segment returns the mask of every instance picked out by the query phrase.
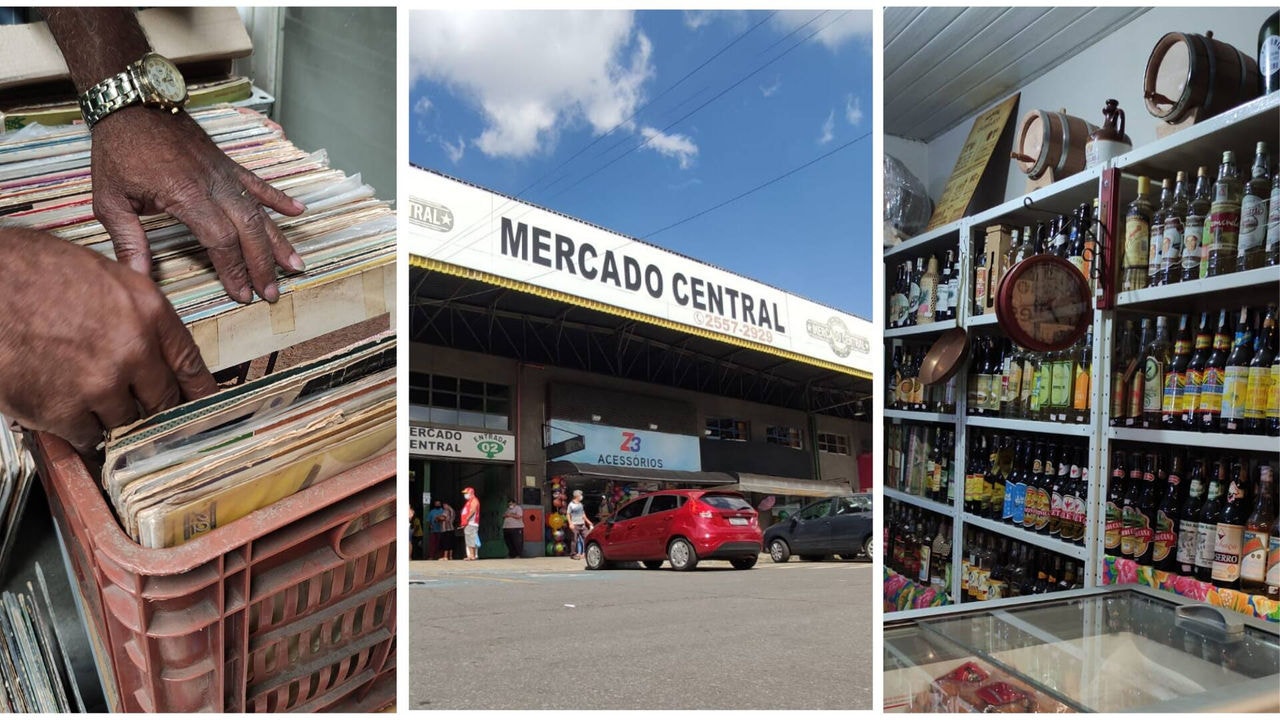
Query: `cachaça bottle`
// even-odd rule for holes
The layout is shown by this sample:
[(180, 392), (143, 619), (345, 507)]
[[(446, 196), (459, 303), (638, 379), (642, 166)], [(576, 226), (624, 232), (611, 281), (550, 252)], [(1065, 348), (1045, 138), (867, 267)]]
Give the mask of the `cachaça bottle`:
[(1226, 361), (1220, 425), (1219, 430), (1225, 433), (1240, 433), (1244, 431), (1245, 405), (1250, 363), (1252, 359), (1253, 347), (1252, 325), (1249, 321), (1250, 310), (1246, 307), (1241, 309), (1237, 324), (1235, 339), (1231, 354)]
[(1123, 274), (1122, 291), (1128, 291), (1141, 289), (1146, 286), (1148, 275), (1149, 248), (1153, 210), (1147, 196), (1149, 189), (1149, 178), (1141, 175), (1138, 179), (1138, 195), (1129, 205), (1126, 213), (1123, 264)]
[(939, 276), (938, 262), (935, 256), (929, 256), (925, 272), (921, 275), (919, 283), (920, 288), (918, 306), (914, 310), (918, 324), (924, 324), (934, 322), (938, 298)]
[(1223, 309), (1220, 313), (1212, 351), (1205, 362), (1196, 413), (1196, 424), (1199, 429), (1206, 432), (1219, 432), (1225, 382), (1226, 364), (1229, 353), (1231, 333), (1228, 311)]
[(1133, 320), (1122, 320), (1121, 329), (1112, 356), (1110, 372), (1110, 426), (1124, 426), (1126, 422), (1129, 401), (1130, 365), (1135, 359), (1132, 349), (1133, 337)]
[(1213, 576), (1214, 554), (1216, 539), (1217, 525), (1221, 517), (1222, 504), (1221, 497), (1222, 488), (1226, 485), (1228, 468), (1226, 461), (1220, 458), (1214, 462), (1214, 474), (1210, 479), (1207, 494), (1198, 521), (1195, 577), (1202, 581), (1211, 581)]
[(1147, 455), (1146, 466), (1142, 474), (1141, 490), (1135, 510), (1133, 537), (1133, 554), (1135, 562), (1141, 565), (1152, 565), (1154, 553), (1154, 539), (1157, 501), (1156, 494), (1156, 482), (1159, 459), (1158, 454), (1152, 453)]
[(1184, 396), (1187, 386), (1187, 369), (1190, 363), (1192, 351), (1192, 340), (1189, 315), (1180, 315), (1179, 326), (1171, 363), (1164, 368), (1163, 391), (1161, 418), (1161, 427), (1167, 430), (1176, 430), (1181, 428)]
[(1164, 230), (1165, 220), (1170, 211), (1173, 200), (1173, 181), (1166, 177), (1161, 184), (1161, 191), (1157, 207), (1153, 212), (1152, 216), (1148, 254), (1147, 287), (1162, 285), (1161, 269), (1164, 263), (1163, 250)]
[(1249, 365), (1245, 403), (1243, 433), (1261, 435), (1267, 433), (1267, 410), (1273, 388), (1272, 368), (1276, 361), (1277, 347), (1280, 340), (1277, 335), (1276, 305), (1269, 305), (1261, 329), (1256, 339), (1253, 357)]
[(1072, 415), (1069, 420), (1077, 424), (1084, 424), (1088, 422), (1090, 417), (1091, 397), (1090, 389), (1091, 385), (1092, 329), (1091, 326), (1079, 346), (1079, 351), (1073, 354), (1073, 362), (1072, 366), (1074, 378), (1072, 388)]
[(1143, 421), (1145, 404), (1147, 396), (1145, 385), (1146, 381), (1147, 349), (1154, 341), (1153, 325), (1149, 318), (1142, 318), (1140, 339), (1135, 352), (1136, 367), (1129, 380), (1129, 400), (1125, 424), (1127, 426), (1141, 425)]
[(1173, 572), (1178, 568), (1177, 552), (1178, 538), (1179, 506), (1181, 498), (1181, 485), (1184, 471), (1182, 454), (1175, 451), (1167, 476), (1165, 493), (1156, 511), (1154, 527), (1152, 563), (1157, 570)]
[(1216, 526), (1216, 537), (1214, 548), (1212, 579), (1215, 585), (1222, 588), (1239, 589), (1241, 556), (1244, 528), (1249, 512), (1247, 505), (1248, 468), (1247, 463), (1237, 461), (1232, 464), (1232, 478), (1229, 484), (1221, 516)]
[(1186, 382), (1182, 397), (1180, 418), (1177, 429), (1193, 430), (1197, 428), (1196, 415), (1206, 363), (1211, 352), (1213, 329), (1210, 313), (1206, 311), (1201, 313), (1201, 317), (1195, 340), (1195, 348), (1186, 370)]
[(1156, 329), (1150, 344), (1144, 348), (1142, 428), (1160, 428), (1164, 403), (1165, 379), (1165, 369), (1170, 365), (1172, 357), (1166, 317), (1162, 315), (1156, 317)]
[(1214, 190), (1214, 197), (1209, 216), (1209, 241), (1206, 247), (1206, 267), (1202, 267), (1201, 277), (1210, 277), (1235, 272), (1243, 185), (1239, 177), (1233, 151), (1224, 151)]
[(1208, 229), (1207, 220), (1212, 203), (1212, 180), (1207, 167), (1199, 166), (1196, 185), (1193, 196), (1188, 205), (1184, 231), (1184, 241), (1182, 257), (1182, 281), (1198, 280), (1203, 259), (1203, 245)]
[(1196, 460), (1192, 464), (1188, 493), (1178, 513), (1178, 531), (1177, 572), (1186, 576), (1194, 576), (1196, 565), (1195, 561), (1198, 526), (1198, 519), (1203, 505), (1205, 492), (1204, 481), (1204, 460)]
[(1273, 180), (1269, 177), (1270, 165), (1266, 142), (1258, 141), (1256, 147), (1255, 159), (1251, 172), (1251, 178), (1246, 185), (1244, 195), (1242, 199), (1237, 260), (1237, 269), (1241, 271), (1263, 267), (1265, 263), (1265, 251), (1268, 205)]
[(1104, 553), (1116, 557), (1122, 557), (1123, 509), (1125, 504), (1127, 472), (1124, 452), (1118, 450), (1113, 453), (1111, 475), (1107, 489), (1104, 524)]
[(1128, 465), (1129, 475), (1122, 510), (1121, 551), (1122, 556), (1129, 559), (1136, 559), (1135, 552), (1135, 534), (1141, 522), (1139, 515), (1139, 510), (1143, 487), (1142, 456), (1134, 452), (1130, 457)]
[(1267, 592), (1266, 569), (1270, 527), (1275, 522), (1274, 507), (1275, 503), (1274, 484), (1272, 469), (1266, 462), (1259, 463), (1254, 507), (1246, 521), (1243, 534), (1240, 571), (1240, 589), (1246, 593), (1263, 595)]
[(1158, 284), (1168, 284), (1180, 282), (1182, 278), (1182, 254), (1185, 242), (1184, 238), (1186, 217), (1189, 205), (1185, 172), (1178, 170), (1173, 196), (1163, 219), (1162, 228), (1163, 233), (1159, 268), (1157, 276)]

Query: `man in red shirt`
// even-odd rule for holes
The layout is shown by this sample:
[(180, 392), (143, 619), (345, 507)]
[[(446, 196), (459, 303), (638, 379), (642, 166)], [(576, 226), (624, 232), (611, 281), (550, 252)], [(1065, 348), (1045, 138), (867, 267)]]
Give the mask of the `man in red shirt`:
[(462, 508), (460, 521), (464, 529), (464, 537), (467, 556), (465, 560), (470, 561), (476, 560), (478, 556), (478, 532), (480, 508), (480, 503), (472, 487), (466, 487), (463, 491), (466, 500)]

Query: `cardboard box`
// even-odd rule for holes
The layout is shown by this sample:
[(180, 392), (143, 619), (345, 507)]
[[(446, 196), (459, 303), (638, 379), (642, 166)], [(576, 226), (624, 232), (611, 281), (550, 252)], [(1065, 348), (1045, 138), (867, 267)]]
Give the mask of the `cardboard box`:
[(994, 312), (996, 296), (1000, 281), (1008, 270), (1006, 262), (1009, 249), (1012, 243), (1013, 227), (1006, 225), (998, 224), (986, 227), (983, 249), (987, 274), (983, 296), (978, 304), (982, 313)]

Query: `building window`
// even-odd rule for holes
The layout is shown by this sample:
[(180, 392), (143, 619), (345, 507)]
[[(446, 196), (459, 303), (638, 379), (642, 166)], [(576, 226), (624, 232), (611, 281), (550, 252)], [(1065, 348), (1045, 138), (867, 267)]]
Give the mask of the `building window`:
[(847, 436), (829, 433), (819, 433), (817, 437), (817, 444), (820, 451), (836, 454), (845, 455), (849, 455), (849, 442)]
[(703, 436), (709, 439), (744, 441), (749, 440), (749, 425), (747, 421), (728, 418), (708, 418)]
[(508, 430), (510, 415), (510, 387), (505, 385), (431, 374), (410, 372), (410, 420), (493, 430)]
[(801, 434), (799, 429), (785, 426), (769, 426), (767, 429), (766, 440), (768, 443), (782, 445), (796, 449), (802, 449)]

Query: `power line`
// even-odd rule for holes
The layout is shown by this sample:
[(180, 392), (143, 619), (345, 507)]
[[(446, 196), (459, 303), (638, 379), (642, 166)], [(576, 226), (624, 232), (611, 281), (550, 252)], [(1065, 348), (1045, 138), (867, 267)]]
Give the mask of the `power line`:
[(649, 239), (656, 235), (712, 212), (757, 192), (849, 147), (863, 139), (870, 137), (871, 133), (869, 131), (809, 161), (778, 176), (718, 204), (644, 235), (640, 236), (641, 239)]

